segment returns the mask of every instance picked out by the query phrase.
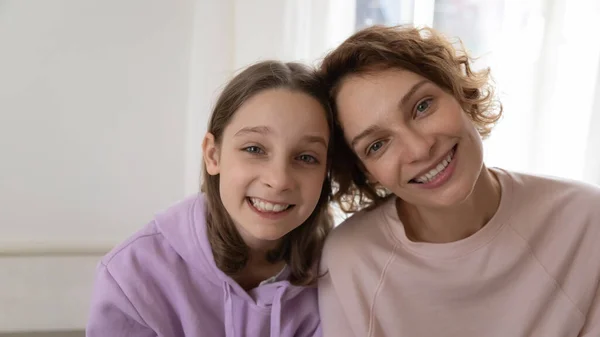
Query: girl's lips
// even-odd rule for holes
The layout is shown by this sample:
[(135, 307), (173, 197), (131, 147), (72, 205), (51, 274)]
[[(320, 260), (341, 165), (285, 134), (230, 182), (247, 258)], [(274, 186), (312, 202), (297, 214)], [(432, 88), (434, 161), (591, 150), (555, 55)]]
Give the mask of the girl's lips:
[(284, 217), (288, 215), (295, 206), (296, 205), (290, 205), (289, 207), (282, 211), (278, 212), (269, 211), (265, 211), (261, 210), (254, 206), (252, 202), (249, 197), (245, 199), (247, 200), (246, 201), (251, 210), (252, 210), (256, 213), (263, 218), (269, 219), (272, 220), (276, 220)]

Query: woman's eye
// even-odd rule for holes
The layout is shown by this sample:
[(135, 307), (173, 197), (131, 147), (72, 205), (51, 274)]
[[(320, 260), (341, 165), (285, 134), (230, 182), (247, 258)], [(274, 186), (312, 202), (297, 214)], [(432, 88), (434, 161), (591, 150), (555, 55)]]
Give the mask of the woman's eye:
[(416, 114), (417, 116), (422, 114), (426, 112), (430, 108), (432, 101), (432, 99), (430, 98), (425, 100), (424, 100), (417, 104), (416, 109)]
[(367, 155), (369, 155), (376, 152), (380, 150), (384, 144), (384, 141), (378, 141), (372, 144), (371, 144), (367, 150)]
[(317, 159), (313, 156), (304, 154), (305, 155), (300, 155), (298, 158), (299, 160), (310, 164), (314, 163), (318, 163)]
[(264, 153), (262, 149), (260, 147), (256, 146), (249, 146), (244, 148), (243, 147), (243, 151), (254, 154), (260, 154)]

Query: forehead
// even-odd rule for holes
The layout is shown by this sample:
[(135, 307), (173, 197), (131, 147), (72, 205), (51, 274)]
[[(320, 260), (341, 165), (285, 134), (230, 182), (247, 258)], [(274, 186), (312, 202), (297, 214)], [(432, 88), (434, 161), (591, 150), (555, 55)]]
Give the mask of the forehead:
[(398, 105), (402, 97), (416, 84), (426, 79), (419, 75), (409, 71), (400, 69), (387, 69), (364, 74), (356, 75), (352, 75), (343, 80), (335, 98), (338, 112), (338, 117), (344, 129), (344, 134), (351, 134), (358, 133), (364, 127), (371, 124), (376, 120), (384, 120), (391, 113), (396, 113), (398, 109)]
[(257, 126), (266, 126), (276, 135), (288, 137), (319, 133), (324, 136), (327, 141), (329, 134), (329, 130), (325, 111), (321, 104), (313, 97), (303, 92), (279, 88), (265, 90), (256, 94), (243, 103), (235, 113), (225, 129), (225, 134), (233, 135), (242, 128)]

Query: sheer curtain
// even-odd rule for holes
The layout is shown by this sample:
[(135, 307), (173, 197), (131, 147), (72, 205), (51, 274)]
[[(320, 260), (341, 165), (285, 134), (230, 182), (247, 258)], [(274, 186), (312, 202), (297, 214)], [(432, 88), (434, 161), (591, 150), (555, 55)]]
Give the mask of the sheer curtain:
[(505, 107), (504, 116), (485, 144), (487, 164), (514, 170), (584, 180), (600, 184), (600, 77), (600, 39), (596, 35), (600, 30), (600, 0), (364, 0), (346, 1), (340, 0), (314, 1), (287, 0), (288, 5), (303, 6), (307, 15), (300, 16), (291, 11), (287, 12), (303, 23), (304, 31), (303, 43), (295, 42), (297, 58), (317, 64), (322, 55), (358, 29), (373, 24), (411, 24), (432, 26), (451, 38), (460, 37), (471, 54), (477, 58), (476, 67), (490, 66), (499, 96)]

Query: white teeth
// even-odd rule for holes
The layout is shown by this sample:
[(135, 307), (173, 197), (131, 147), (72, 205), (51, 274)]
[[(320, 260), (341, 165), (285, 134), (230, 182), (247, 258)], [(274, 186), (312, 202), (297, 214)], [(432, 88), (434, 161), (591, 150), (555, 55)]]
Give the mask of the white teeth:
[(252, 202), (253, 206), (260, 210), (260, 211), (267, 212), (280, 212), (285, 210), (291, 205), (287, 204), (275, 204), (271, 203), (255, 198), (250, 198), (251, 203)]
[(285, 210), (290, 206), (288, 205), (275, 205), (273, 209), (274, 212), (280, 212)]
[(414, 179), (416, 181), (420, 183), (425, 183), (429, 182), (435, 178), (438, 174), (446, 168), (451, 161), (453, 157), (454, 151), (453, 151), (446, 156), (437, 166), (421, 176)]

